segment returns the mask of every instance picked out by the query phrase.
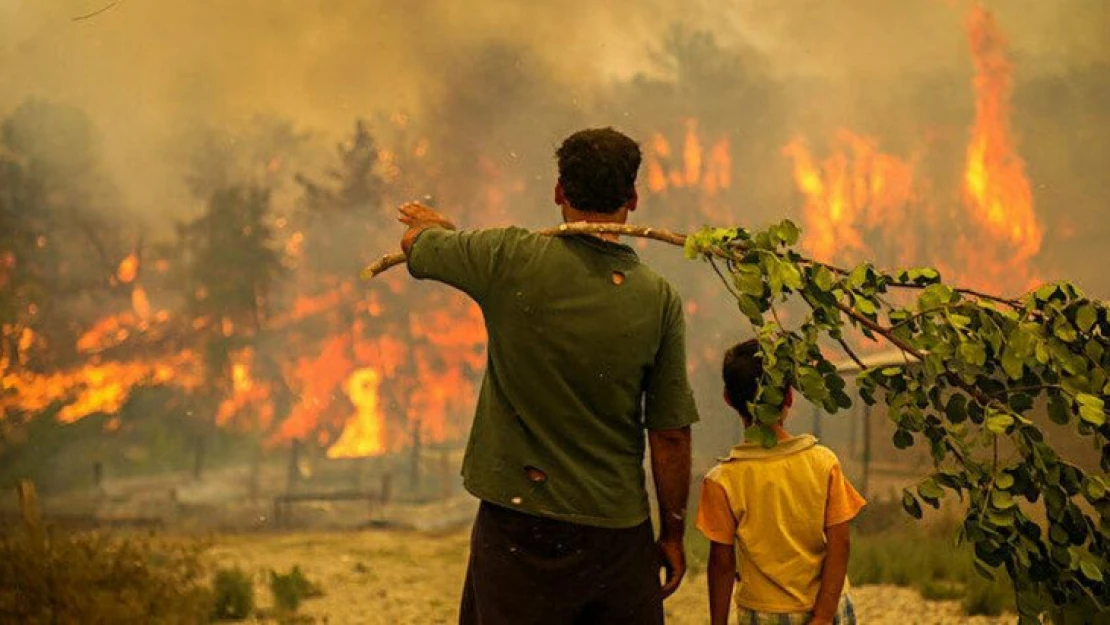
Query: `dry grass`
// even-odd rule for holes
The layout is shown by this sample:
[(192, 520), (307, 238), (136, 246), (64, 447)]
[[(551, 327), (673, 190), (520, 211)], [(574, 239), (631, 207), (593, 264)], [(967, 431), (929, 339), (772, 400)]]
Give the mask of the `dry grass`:
[[(301, 607), (301, 613), (322, 622), (348, 624), (455, 623), (468, 552), (468, 533), (367, 532), (229, 536), (219, 538), (208, 556), (221, 567), (239, 566), (253, 576), (261, 608), (270, 608), (265, 576), (270, 569), (288, 570), (296, 565), (324, 590), (324, 596), (306, 601)], [(679, 625), (707, 623), (704, 593), (704, 578), (692, 577), (667, 604), (668, 623)]]

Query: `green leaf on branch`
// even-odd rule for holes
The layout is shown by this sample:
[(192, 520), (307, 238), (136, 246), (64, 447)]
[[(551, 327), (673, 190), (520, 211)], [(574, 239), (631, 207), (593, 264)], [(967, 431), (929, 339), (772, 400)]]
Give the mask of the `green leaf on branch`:
[(813, 271), (812, 281), (820, 290), (827, 292), (831, 290), (835, 283), (835, 279), (831, 271), (823, 265), (818, 265)]
[(762, 325), (763, 321), (762, 314), (758, 300), (749, 295), (744, 294), (740, 294), (737, 301), (740, 311), (751, 320), (754, 325)]
[(701, 254), (701, 250), (698, 244), (697, 238), (695, 234), (691, 234), (686, 237), (684, 247), (684, 254), (686, 259), (691, 260), (697, 259)]
[(1083, 485), (1083, 491), (1085, 496), (1089, 502), (1094, 503), (1105, 497), (1107, 491), (1105, 485), (1098, 476), (1088, 476)]
[(1081, 560), (1079, 566), (1081, 573), (1088, 579), (1094, 582), (1102, 582), (1103, 578), (1103, 574), (1097, 565), (1087, 560)]
[(898, 428), (893, 436), (893, 443), (897, 449), (905, 449), (911, 447), (913, 444), (913, 437), (911, 433), (903, 428)]
[(994, 413), (987, 417), (985, 423), (987, 429), (996, 434), (1003, 435), (1015, 423), (1013, 416), (1003, 413)]
[(977, 367), (981, 367), (986, 364), (987, 356), (985, 348), (982, 344), (974, 342), (962, 342), (959, 348), (960, 355), (966, 363)]
[(929, 478), (922, 482), (918, 487), (918, 493), (921, 498), (927, 500), (936, 501), (943, 497), (944, 491), (934, 478)]
[(1015, 482), (1015, 479), (1012, 474), (1005, 472), (998, 474), (995, 480), (995, 486), (1001, 490), (1008, 491), (1012, 488)]
[(1096, 427), (1103, 425), (1106, 421), (1106, 416), (1104, 410), (1104, 401), (1098, 397), (1089, 394), (1081, 393), (1076, 396), (1076, 401), (1079, 406), (1079, 416), (1081, 420)]
[(924, 289), (918, 300), (918, 307), (919, 311), (926, 311), (942, 307), (948, 304), (955, 299), (956, 295), (952, 289), (946, 285), (940, 284), (934, 284)]
[(991, 502), (992, 506), (1000, 510), (1006, 510), (1016, 505), (1010, 492), (1003, 490), (993, 490), (991, 493)]
[(1079, 408), (1079, 416), (1081, 420), (1096, 427), (1102, 426), (1106, 421), (1106, 416), (1102, 409), (1095, 408), (1090, 406), (1081, 405)]
[(800, 234), (800, 230), (796, 224), (789, 220), (784, 220), (771, 228), (772, 236), (782, 244), (789, 246), (795, 245), (798, 241)]
[(733, 275), (733, 282), (739, 292), (757, 298), (762, 298), (764, 291), (763, 273), (758, 266), (749, 264), (739, 264), (736, 269)]
[(1076, 324), (1080, 331), (1088, 334), (1098, 321), (1098, 314), (1096, 308), (1089, 303), (1083, 305), (1076, 311), (1075, 320)]
[(1070, 422), (1071, 414), (1070, 408), (1066, 399), (1059, 392), (1054, 393), (1050, 393), (1048, 397), (1047, 410), (1049, 418), (1055, 423), (1061, 425), (1065, 425)]
[(903, 494), (902, 505), (906, 512), (916, 519), (921, 519), (923, 515), (923, 511), (917, 499), (908, 489), (904, 489)]
[(963, 395), (958, 394), (952, 396), (945, 407), (945, 413), (950, 422), (957, 424), (961, 423), (967, 419), (967, 398)]
[(1054, 335), (1064, 342), (1069, 343), (1075, 342), (1078, 338), (1078, 333), (1073, 325), (1062, 316), (1057, 318), (1053, 325), (1053, 331)]
[(869, 317), (874, 317), (877, 311), (876, 307), (873, 301), (866, 297), (859, 295), (853, 294), (853, 298), (856, 310), (857, 310), (862, 314)]

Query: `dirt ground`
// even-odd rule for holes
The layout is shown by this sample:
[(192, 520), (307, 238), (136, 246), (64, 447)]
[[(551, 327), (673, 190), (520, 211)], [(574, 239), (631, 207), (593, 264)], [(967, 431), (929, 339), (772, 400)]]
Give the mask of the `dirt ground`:
[[(257, 603), (264, 608), (271, 602), (265, 582), (268, 570), (287, 572), (295, 565), (324, 590), (324, 596), (307, 600), (301, 612), (317, 623), (367, 625), (447, 624), (456, 622), (456, 612), (468, 550), (468, 533), (462, 530), (443, 533), (381, 531), (280, 534), (256, 534), (216, 537), (209, 554), (216, 566), (239, 566), (255, 577)], [(993, 618), (963, 616), (956, 602), (926, 602), (913, 590), (883, 586), (865, 586), (852, 590), (861, 623), (903, 625), (1016, 623), (1016, 617)], [(687, 577), (680, 591), (666, 603), (667, 623), (674, 625), (702, 625), (708, 622), (704, 574), (696, 571)]]

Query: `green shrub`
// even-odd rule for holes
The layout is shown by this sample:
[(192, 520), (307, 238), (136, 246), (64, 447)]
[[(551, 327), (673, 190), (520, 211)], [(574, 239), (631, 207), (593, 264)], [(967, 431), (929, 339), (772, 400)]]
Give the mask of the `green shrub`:
[(296, 613), (304, 599), (321, 596), (322, 592), (318, 587), (306, 578), (298, 566), (294, 566), (290, 573), (280, 574), (275, 571), (270, 570), (270, 587), (274, 600), (275, 607), (279, 612)]
[(972, 576), (967, 585), (967, 592), (963, 602), (963, 607), (966, 613), (970, 616), (982, 615), (987, 616), (996, 616), (1007, 610), (1013, 610), (1013, 588), (1003, 580), (988, 580), (976, 574)]
[(84, 625), (132, 624), (147, 623), (192, 625), (206, 621), (211, 603), (210, 591), (204, 581), (199, 546), (191, 543), (161, 540), (148, 536), (115, 537), (96, 533), (51, 535), (42, 540), (33, 540), (22, 534), (0, 537), (0, 622), (33, 625), (51, 623), (80, 623)]
[(920, 592), (923, 598), (932, 601), (951, 601), (964, 599), (968, 589), (964, 583), (946, 580), (936, 580), (924, 583), (920, 588)]
[(213, 604), (212, 617), (216, 620), (242, 620), (250, 616), (254, 609), (254, 587), (250, 577), (239, 568), (217, 570), (213, 580)]
[(996, 581), (987, 580), (974, 571), (972, 550), (968, 545), (954, 546), (952, 535), (943, 530), (925, 531), (906, 524), (884, 525), (888, 529), (877, 534), (854, 532), (849, 570), (849, 576), (853, 585), (878, 584), (891, 584), (915, 588), (928, 600), (961, 600), (968, 615), (995, 615), (1015, 609), (1012, 587), (1004, 572), (996, 571)]

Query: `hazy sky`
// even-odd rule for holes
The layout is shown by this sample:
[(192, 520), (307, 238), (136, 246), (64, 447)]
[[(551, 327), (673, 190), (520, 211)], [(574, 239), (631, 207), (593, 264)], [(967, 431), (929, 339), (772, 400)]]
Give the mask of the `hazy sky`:
[[(714, 29), (723, 41), (745, 40), (766, 53), (775, 72), (816, 73), (858, 81), (863, 76), (896, 80), (925, 70), (970, 67), (962, 21), (967, 4), (951, 0), (561, 0), (538, 2), (514, 0), (122, 0), (97, 16), (77, 22), (73, 18), (105, 8), (112, 0), (0, 0), (0, 115), (29, 96), (41, 96), (82, 107), (93, 118), (110, 168), (118, 173), (147, 168), (165, 153), (166, 143), (195, 121), (230, 124), (261, 112), (292, 119), (308, 128), (336, 134), (356, 117), (378, 110), (407, 110), (418, 114), (440, 80), (482, 43), (494, 40), (525, 45), (567, 83), (586, 87), (611, 76), (625, 76), (650, 66), (644, 53), (673, 22)], [(1025, 72), (1052, 71), (1066, 65), (1110, 59), (1110, 2), (1099, 0), (998, 0), (991, 2)]]

